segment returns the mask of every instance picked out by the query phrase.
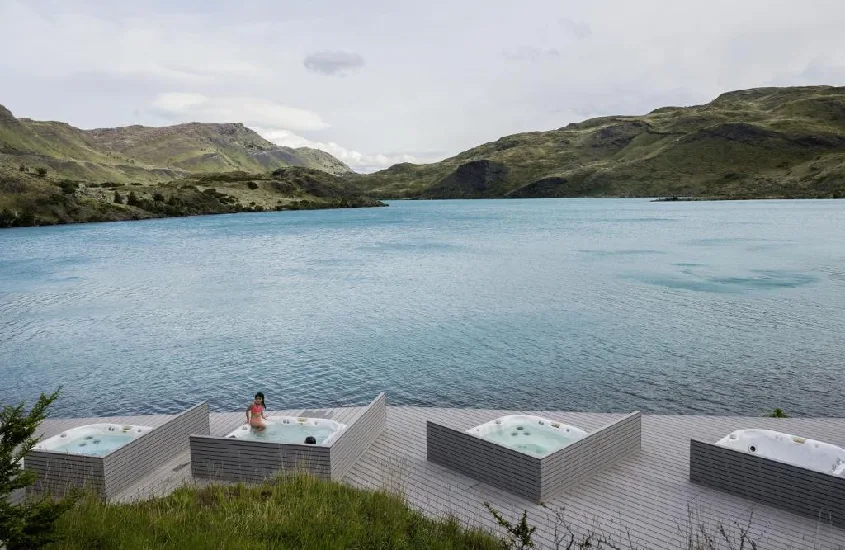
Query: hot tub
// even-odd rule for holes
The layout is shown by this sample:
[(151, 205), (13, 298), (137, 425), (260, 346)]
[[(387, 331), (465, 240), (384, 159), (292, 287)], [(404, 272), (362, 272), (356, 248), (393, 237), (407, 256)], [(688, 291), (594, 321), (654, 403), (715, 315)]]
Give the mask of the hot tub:
[(564, 424), (534, 415), (507, 415), (470, 429), (465, 432), (489, 441), (540, 458), (559, 450), (587, 436), (588, 432), (573, 426)]
[(225, 437), (255, 441), (261, 441), (284, 444), (305, 444), (307, 437), (314, 436), (317, 445), (330, 445), (347, 425), (331, 420), (314, 418), (283, 416), (272, 416), (267, 418), (267, 427), (263, 430), (252, 429), (247, 423), (242, 425), (230, 433)]
[(126, 425), (104, 423), (87, 425), (70, 429), (40, 442), (34, 446), (35, 450), (103, 457), (120, 448), (154, 429), (150, 426)]
[(717, 442), (716, 445), (767, 458), (809, 469), (845, 478), (845, 449), (831, 444), (770, 430), (754, 429), (746, 429), (732, 432)]

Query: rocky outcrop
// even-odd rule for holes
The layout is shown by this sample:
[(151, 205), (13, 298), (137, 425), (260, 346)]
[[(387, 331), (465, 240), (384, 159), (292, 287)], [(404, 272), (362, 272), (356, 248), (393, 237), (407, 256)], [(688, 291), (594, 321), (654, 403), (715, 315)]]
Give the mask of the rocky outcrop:
[(497, 188), (502, 186), (507, 180), (508, 170), (504, 163), (487, 160), (477, 160), (460, 165), (457, 169), (430, 189), (422, 198), (476, 198), (489, 195)]

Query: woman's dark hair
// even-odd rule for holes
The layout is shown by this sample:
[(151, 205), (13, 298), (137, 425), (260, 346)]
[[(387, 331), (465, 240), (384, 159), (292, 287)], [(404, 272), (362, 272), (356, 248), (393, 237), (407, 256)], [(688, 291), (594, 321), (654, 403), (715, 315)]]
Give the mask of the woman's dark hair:
[(311, 436), (307, 436), (305, 440), (305, 443), (308, 444), (316, 444), (316, 440), (315, 437)]
[(264, 397), (264, 394), (261, 392), (257, 392), (255, 395), (255, 399), (260, 398), (262, 403), (262, 405), (266, 410), (266, 405)]

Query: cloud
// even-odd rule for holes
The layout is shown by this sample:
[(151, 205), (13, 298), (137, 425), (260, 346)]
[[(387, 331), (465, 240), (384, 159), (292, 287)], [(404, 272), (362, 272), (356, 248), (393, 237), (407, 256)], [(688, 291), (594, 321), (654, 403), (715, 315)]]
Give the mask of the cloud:
[(592, 35), (592, 31), (589, 25), (585, 23), (576, 21), (566, 17), (558, 19), (559, 24), (569, 33), (579, 40), (584, 40)]
[[(77, 72), (99, 73), (132, 79), (143, 79), (151, 81), (183, 82), (195, 85), (235, 78), (255, 78), (267, 74), (267, 68), (259, 66), (246, 54), (250, 49), (237, 46), (232, 37), (221, 31), (208, 14), (171, 14), (165, 15), (153, 12), (141, 16), (134, 14), (116, 18), (109, 18), (110, 9), (85, 9), (84, 4), (51, 3), (47, 5), (37, 0), (26, 2), (4, 0), (0, 5), (0, 33), (4, 42), (18, 44), (17, 54), (0, 61), (0, 70), (9, 66), (26, 66), (31, 72), (44, 78), (72, 77)], [(54, 43), (74, 45), (70, 47), (55, 48)]]
[(283, 128), (298, 131), (307, 131), (320, 130), (330, 127), (318, 114), (307, 110), (282, 105), (269, 100), (258, 98), (243, 98), (233, 97), (211, 98), (201, 94), (191, 93), (174, 93), (159, 94), (153, 101), (149, 110), (154, 114), (173, 122), (241, 122), (248, 126), (257, 126)]
[(287, 130), (277, 130), (262, 128), (254, 128), (260, 135), (269, 141), (278, 145), (294, 148), (307, 147), (321, 150), (329, 153), (346, 164), (358, 173), (369, 173), (386, 168), (394, 164), (405, 162), (416, 163), (434, 161), (429, 158), (421, 159), (414, 155), (402, 153), (378, 154), (366, 154), (346, 148), (334, 142), (322, 142), (310, 140)]
[(335, 75), (343, 75), (346, 71), (359, 68), (365, 66), (365, 61), (361, 55), (353, 52), (337, 51), (322, 51), (307, 55), (304, 60), (304, 66), (311, 71), (330, 76)]
[(505, 58), (511, 61), (521, 61), (536, 62), (553, 59), (558, 59), (562, 56), (557, 48), (541, 48), (526, 46), (505, 50), (501, 53)]

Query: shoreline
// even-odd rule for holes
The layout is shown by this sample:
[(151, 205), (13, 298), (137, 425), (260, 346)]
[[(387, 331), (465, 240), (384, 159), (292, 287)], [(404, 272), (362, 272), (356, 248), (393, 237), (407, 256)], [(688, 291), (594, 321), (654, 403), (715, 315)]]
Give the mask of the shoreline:
[(175, 215), (156, 215), (129, 217), (121, 219), (107, 219), (58, 221), (42, 221), (38, 223), (29, 225), (16, 225), (6, 226), (0, 225), (0, 231), (14, 229), (63, 226), (71, 226), (87, 224), (137, 222), (168, 219), (191, 218), (206, 216), (215, 216), (241, 214), (266, 214), (301, 211), (336, 210), (390, 207), (383, 201), (377, 201), (379, 204), (361, 204), (342, 206), (338, 205), (318, 206), (313, 206), (298, 208), (285, 208), (270, 210), (264, 210), (246, 209), (233, 211), (215, 212), (205, 212), (193, 214)]
[(33, 224), (0, 225), (0, 230), (11, 229), (119, 222), (131, 222), (179, 218), (188, 218), (232, 214), (327, 210), (337, 210), (390, 207), (388, 202), (411, 201), (472, 201), (495, 200), (509, 201), (534, 200), (637, 200), (655, 203), (672, 202), (741, 202), (764, 201), (782, 201), (845, 200), (838, 197), (743, 197), (739, 198), (727, 197), (634, 197), (612, 196), (585, 196), (581, 197), (524, 197), (434, 198), (408, 198), (410, 197), (370, 199), (361, 204), (341, 206), (337, 205), (311, 205), (307, 207), (271, 209), (260, 210), (248, 208), (240, 210), (177, 215), (153, 215), (128, 217), (120, 219), (93, 219), (89, 220), (51, 221), (41, 220)]

